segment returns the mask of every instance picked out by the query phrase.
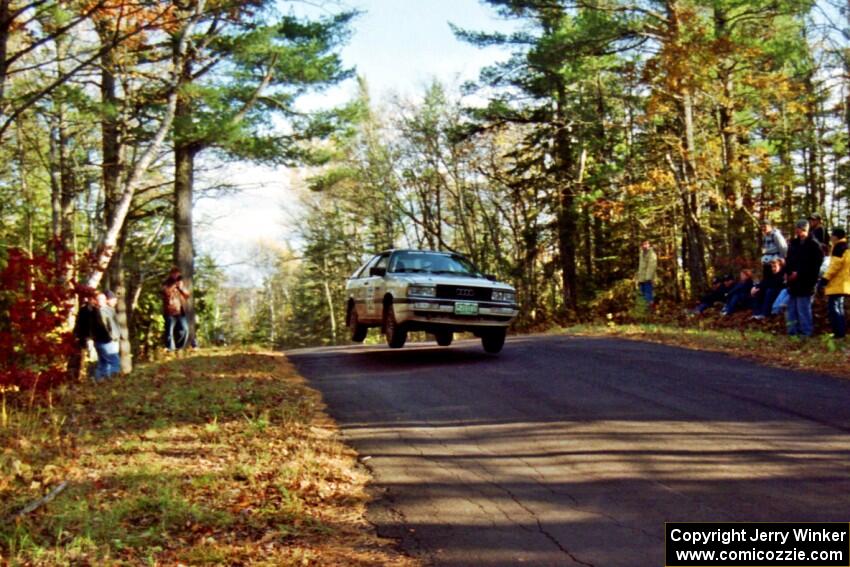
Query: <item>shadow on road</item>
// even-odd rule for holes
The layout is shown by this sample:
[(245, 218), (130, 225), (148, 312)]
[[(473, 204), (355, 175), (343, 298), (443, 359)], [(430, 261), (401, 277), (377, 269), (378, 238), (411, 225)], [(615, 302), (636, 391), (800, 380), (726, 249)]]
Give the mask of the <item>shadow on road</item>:
[(553, 337), (513, 338), (497, 358), (479, 351), (477, 342), (461, 342), (447, 349), (424, 345), (402, 350), (360, 347), (289, 353), (293, 363), (322, 393), (348, 439), (375, 474), (376, 484), (386, 495), (371, 513), (382, 534), (400, 538), (405, 546), (442, 565), (593, 565), (637, 567), (662, 564), (664, 521), (846, 521), (850, 511), (850, 381), (763, 367), (720, 355), (626, 341)]

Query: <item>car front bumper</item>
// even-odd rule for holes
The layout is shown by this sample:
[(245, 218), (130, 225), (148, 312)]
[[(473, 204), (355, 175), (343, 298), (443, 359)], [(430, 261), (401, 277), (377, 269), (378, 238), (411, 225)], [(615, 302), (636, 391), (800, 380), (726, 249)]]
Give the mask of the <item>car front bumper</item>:
[[(466, 301), (462, 302), (447, 299), (410, 298), (401, 300), (395, 300), (394, 305), (396, 320), (400, 323), (406, 324), (413, 329), (420, 328), (427, 331), (431, 328), (454, 328), (460, 330), (488, 327), (507, 327), (518, 314), (517, 305), (505, 303)], [(455, 313), (455, 303), (476, 303), (478, 307), (478, 313), (474, 315), (461, 315)]]

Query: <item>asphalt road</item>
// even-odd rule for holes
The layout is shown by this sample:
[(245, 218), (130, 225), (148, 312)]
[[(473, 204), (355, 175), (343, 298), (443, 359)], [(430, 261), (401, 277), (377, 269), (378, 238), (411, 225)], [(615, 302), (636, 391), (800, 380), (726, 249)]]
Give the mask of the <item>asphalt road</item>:
[(383, 536), (399, 538), (404, 548), (436, 565), (591, 565), (599, 567), (662, 567), (664, 521), (850, 521), (850, 380), (771, 369), (721, 355), (628, 341), (567, 337), (510, 338), (499, 357), (484, 354), (478, 341), (462, 341), (449, 348), (415, 344), (400, 350), (364, 346), (301, 350), (287, 353), (302, 373), (321, 392), (349, 442), (372, 469), (381, 498), (370, 508), (370, 518)]

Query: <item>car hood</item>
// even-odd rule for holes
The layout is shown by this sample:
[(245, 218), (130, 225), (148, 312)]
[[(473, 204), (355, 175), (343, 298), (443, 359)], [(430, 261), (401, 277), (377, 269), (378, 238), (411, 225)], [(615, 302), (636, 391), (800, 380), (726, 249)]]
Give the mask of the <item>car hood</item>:
[(442, 274), (407, 273), (403, 274), (391, 274), (391, 277), (397, 281), (421, 285), (448, 285), (478, 287), (484, 287), (509, 291), (515, 291), (513, 287), (503, 282), (496, 282), (481, 278), (442, 275)]

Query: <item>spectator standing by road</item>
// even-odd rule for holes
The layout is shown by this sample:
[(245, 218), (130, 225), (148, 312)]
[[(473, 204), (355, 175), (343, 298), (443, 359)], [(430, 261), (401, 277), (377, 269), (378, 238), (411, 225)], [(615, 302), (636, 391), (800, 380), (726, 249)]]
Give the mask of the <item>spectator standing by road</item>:
[(834, 338), (843, 339), (846, 335), (846, 322), (844, 306), (845, 295), (850, 295), (850, 255), (847, 251), (848, 247), (845, 229), (835, 228), (831, 232), (832, 251), (829, 266), (824, 276), (826, 282), (825, 291), (828, 301), (828, 315)]
[(173, 351), (184, 348), (187, 344), (189, 337), (189, 330), (186, 312), (186, 302), (191, 294), (183, 286), (182, 275), (179, 269), (175, 267), (170, 270), (168, 278), (164, 282), (162, 287), (166, 336), (166, 350)]
[(776, 258), (785, 259), (788, 249), (787, 243), (781, 232), (773, 225), (771, 221), (767, 220), (762, 223), (762, 231), (763, 237), (761, 261), (763, 265), (763, 275), (769, 274), (769, 263)]
[(809, 216), (810, 231), (809, 232), (809, 238), (817, 241), (825, 255), (828, 252), (829, 244), (826, 233), (826, 230), (822, 223), (822, 216), (818, 213), (814, 213)]
[[(778, 260), (782, 262), (783, 269), (788, 250), (788, 245), (783, 235), (773, 224), (771, 220), (764, 220), (762, 224), (763, 241), (762, 246), (762, 281), (755, 289), (757, 294), (753, 317), (757, 319), (765, 318), (771, 314), (772, 303), (764, 309), (767, 298), (766, 296), (773, 294), (774, 286), (774, 271), (773, 262)], [(774, 301), (784, 286), (784, 270), (777, 276), (781, 281), (781, 285), (775, 291)]]
[(650, 308), (653, 306), (654, 298), (654, 291), (653, 287), (656, 274), (657, 264), (657, 256), (649, 240), (642, 242), (641, 246), (637, 279), (638, 284), (641, 295)]
[(116, 319), (114, 309), (117, 299), (113, 293), (107, 290), (106, 292), (97, 294), (97, 315), (94, 319), (93, 328), (93, 338), (98, 360), (94, 378), (98, 382), (108, 379), (120, 371), (119, 343), (120, 329)]
[(789, 245), (786, 267), (789, 298), (786, 315), (789, 335), (811, 336), (813, 332), (812, 303), (813, 297), (818, 280), (820, 267), (823, 260), (823, 253), (817, 241), (809, 237), (809, 224), (807, 220), (801, 220), (796, 223), (795, 237)]
[[(98, 310), (97, 297), (93, 290), (90, 290), (81, 294), (81, 305), (76, 317), (73, 334), (77, 341), (78, 347), (84, 354), (88, 354), (89, 360), (94, 360), (95, 356), (93, 343), (95, 323), (98, 316)], [(80, 364), (84, 364), (82, 357)]]

